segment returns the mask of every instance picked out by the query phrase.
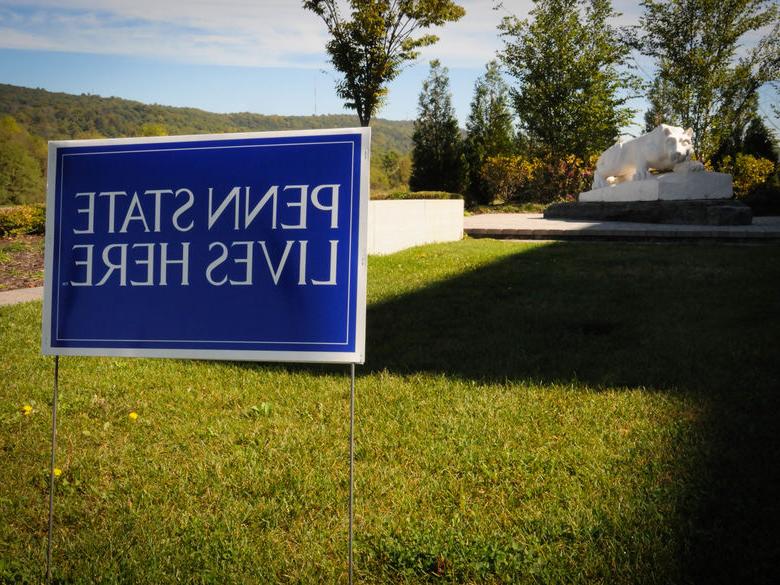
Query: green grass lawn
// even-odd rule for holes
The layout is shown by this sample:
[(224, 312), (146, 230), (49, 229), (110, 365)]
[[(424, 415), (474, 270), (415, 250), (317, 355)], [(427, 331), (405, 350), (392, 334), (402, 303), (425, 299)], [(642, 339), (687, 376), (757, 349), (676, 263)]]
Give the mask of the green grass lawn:
[[(778, 503), (780, 347), (780, 245), (531, 244), (468, 239), (370, 259), (367, 364), (358, 368), (356, 471), (356, 578), (360, 583), (774, 583), (780, 566), (780, 507)], [(60, 360), (60, 415), (54, 560), (58, 583), (346, 583), (348, 435), (348, 368), (186, 361), (65, 357)], [(45, 556), (52, 359), (39, 356), (40, 303), (0, 308), (0, 583), (41, 583)]]

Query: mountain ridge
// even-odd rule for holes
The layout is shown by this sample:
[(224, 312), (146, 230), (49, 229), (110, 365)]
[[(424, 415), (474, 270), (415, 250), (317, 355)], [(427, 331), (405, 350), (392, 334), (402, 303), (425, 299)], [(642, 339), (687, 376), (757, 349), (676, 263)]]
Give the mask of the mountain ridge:
[[(170, 135), (234, 132), (273, 131), (351, 127), (360, 126), (357, 116), (346, 114), (332, 114), (301, 116), (273, 115), (243, 112), (221, 114), (196, 108), (144, 103), (119, 97), (105, 97), (92, 94), (72, 94), (0, 83), (0, 115), (11, 115), (33, 134), (49, 140), (80, 138), (138, 136), (145, 125), (162, 126)], [(412, 145), (413, 122), (388, 120), (377, 117), (372, 123), (372, 146), (379, 151), (396, 151), (402, 154), (410, 153)]]

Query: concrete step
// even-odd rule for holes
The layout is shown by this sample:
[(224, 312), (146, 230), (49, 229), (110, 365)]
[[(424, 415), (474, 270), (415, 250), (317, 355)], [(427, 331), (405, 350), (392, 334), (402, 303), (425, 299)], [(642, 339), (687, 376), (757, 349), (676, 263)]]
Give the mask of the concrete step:
[(545, 219), (542, 214), (481, 214), (466, 217), (464, 223), (464, 232), (474, 238), (573, 240), (624, 240), (650, 241), (654, 240), (669, 241), (681, 240), (728, 241), (750, 241), (755, 242), (780, 240), (780, 217), (754, 217), (752, 225), (738, 226), (719, 226), (635, 223), (628, 222)]

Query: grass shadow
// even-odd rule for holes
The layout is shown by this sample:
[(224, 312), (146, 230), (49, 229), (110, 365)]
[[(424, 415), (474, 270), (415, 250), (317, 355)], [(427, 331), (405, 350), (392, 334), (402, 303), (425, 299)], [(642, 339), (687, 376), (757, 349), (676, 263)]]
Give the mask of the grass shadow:
[(769, 583), (780, 564), (780, 542), (775, 531), (780, 524), (775, 470), (780, 462), (780, 443), (777, 432), (780, 330), (778, 246), (737, 246), (560, 244), (535, 247), (369, 307), (367, 370), (409, 374), (427, 372), (490, 382), (525, 380), (552, 383), (580, 382), (595, 388), (641, 387), (650, 391), (691, 395), (702, 405), (707, 456), (685, 514), (688, 537), (679, 558), (688, 581), (702, 583)]

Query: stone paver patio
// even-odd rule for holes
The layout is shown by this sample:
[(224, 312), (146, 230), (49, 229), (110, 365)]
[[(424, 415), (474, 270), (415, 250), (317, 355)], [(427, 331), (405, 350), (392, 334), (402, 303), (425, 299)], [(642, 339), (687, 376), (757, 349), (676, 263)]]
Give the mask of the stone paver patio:
[(552, 219), (546, 219), (540, 214), (480, 214), (466, 217), (464, 221), (464, 232), (475, 239), (480, 237), (514, 239), (521, 239), (648, 240), (765, 241), (780, 239), (780, 216), (754, 218), (751, 226), (717, 226), (656, 224), (598, 221), (579, 221)]

